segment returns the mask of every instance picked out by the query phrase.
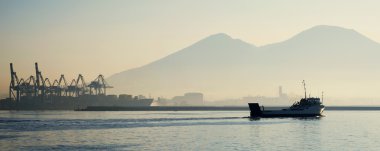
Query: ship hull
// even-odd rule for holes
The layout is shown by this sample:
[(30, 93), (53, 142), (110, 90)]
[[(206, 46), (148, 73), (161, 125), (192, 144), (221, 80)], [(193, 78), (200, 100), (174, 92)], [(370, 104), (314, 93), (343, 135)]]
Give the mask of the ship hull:
[(278, 117), (314, 117), (321, 116), (321, 114), (264, 114), (259, 117), (261, 117), (265, 118)]

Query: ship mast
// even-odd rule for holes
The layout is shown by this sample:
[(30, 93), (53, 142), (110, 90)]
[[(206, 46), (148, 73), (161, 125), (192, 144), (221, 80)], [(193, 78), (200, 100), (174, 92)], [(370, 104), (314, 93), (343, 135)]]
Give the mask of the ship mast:
[(324, 93), (322, 90), (322, 102), (323, 104)]
[(306, 90), (306, 84), (304, 79), (303, 82), (302, 81), (304, 88), (305, 100), (307, 97), (306, 93), (307, 95)]

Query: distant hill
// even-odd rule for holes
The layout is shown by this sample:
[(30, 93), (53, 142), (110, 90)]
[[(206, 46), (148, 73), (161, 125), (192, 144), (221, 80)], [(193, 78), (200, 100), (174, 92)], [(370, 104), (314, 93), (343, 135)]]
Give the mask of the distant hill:
[(251, 95), (276, 95), (276, 88), (282, 84), (286, 90), (296, 93), (302, 94), (300, 82), (304, 79), (313, 85), (311, 91), (317, 96), (323, 90), (336, 97), (342, 96), (347, 97), (372, 97), (376, 96), (380, 82), (375, 82), (380, 76), (380, 45), (357, 32), (353, 30), (339, 27), (321, 25), (306, 30), (285, 41), (264, 46), (258, 47), (237, 39), (233, 39), (225, 34), (218, 34), (212, 35), (168, 56), (141, 67), (121, 72), (108, 78), (109, 83), (115, 87), (114, 93), (149, 94), (156, 96), (172, 96), (194, 91), (201, 92), (215, 99)]

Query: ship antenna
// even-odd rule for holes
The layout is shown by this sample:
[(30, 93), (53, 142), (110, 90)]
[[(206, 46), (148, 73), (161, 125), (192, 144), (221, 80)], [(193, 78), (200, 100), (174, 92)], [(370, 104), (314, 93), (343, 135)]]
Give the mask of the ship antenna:
[(323, 104), (324, 93), (322, 90), (322, 102)]
[(304, 87), (305, 98), (306, 100), (307, 96), (306, 93), (307, 95), (306, 91), (306, 87), (305, 80), (302, 81), (304, 82), (302, 82)]

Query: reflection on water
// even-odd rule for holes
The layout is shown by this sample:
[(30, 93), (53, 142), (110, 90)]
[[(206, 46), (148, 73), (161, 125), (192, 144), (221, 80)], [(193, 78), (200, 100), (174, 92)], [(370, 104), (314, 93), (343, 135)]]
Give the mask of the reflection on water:
[(238, 111), (210, 111), (152, 112), (73, 112), (69, 111), (61, 112), (16, 112), (0, 111), (0, 145), (3, 150), (109, 150), (380, 150), (380, 133), (378, 129), (380, 125), (380, 111), (326, 111), (324, 117), (284, 118), (263, 118), (255, 119), (245, 118), (250, 112)]
[(324, 117), (322, 116), (316, 116), (314, 117), (294, 117), (291, 119), (298, 120), (306, 120), (304, 121), (313, 120), (320, 120), (320, 119)]

